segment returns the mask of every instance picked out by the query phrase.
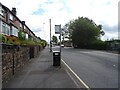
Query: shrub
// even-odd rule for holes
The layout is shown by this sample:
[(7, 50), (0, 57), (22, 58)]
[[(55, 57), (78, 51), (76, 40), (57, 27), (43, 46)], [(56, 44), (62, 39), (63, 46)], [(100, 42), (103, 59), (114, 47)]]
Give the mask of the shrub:
[(21, 45), (35, 45), (37, 44), (33, 41), (29, 39), (24, 39), (26, 40), (22, 40), (20, 41)]
[(92, 48), (95, 49), (102, 50), (106, 50), (107, 48), (107, 43), (103, 41), (99, 40), (96, 40), (96, 41), (92, 43)]
[(7, 39), (5, 35), (1, 34), (0, 35), (0, 43), (6, 43), (7, 41)]
[[(12, 45), (10, 44), (15, 45), (37, 45), (45, 47), (46, 46), (46, 42), (44, 40), (40, 41), (36, 41), (31, 39), (32, 38), (28, 39), (24, 39), (26, 38), (19, 36), (21, 37), (17, 37), (10, 35), (12, 36), (8, 36), (1, 34), (0, 35), (0, 43), (7, 43), (5, 44)], [(21, 33), (20, 31), (19, 35)], [(23, 36), (24, 36), (24, 35), (23, 34)]]
[(6, 44), (11, 44), (16, 45), (20, 45), (20, 41), (17, 37), (13, 36), (5, 36), (7, 37), (7, 40)]
[(20, 31), (19, 30), (18, 35), (19, 40), (25, 40), (25, 36), (26, 37), (24, 32)]

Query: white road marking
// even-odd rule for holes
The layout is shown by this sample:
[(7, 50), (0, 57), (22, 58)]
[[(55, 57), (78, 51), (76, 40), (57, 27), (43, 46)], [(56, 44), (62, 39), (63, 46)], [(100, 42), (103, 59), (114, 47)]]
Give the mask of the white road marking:
[(89, 90), (91, 90), (87, 84), (74, 72), (66, 63), (65, 61), (61, 59), (61, 60), (67, 67), (76, 77), (85, 87), (86, 88)]
[(66, 71), (70, 77), (74, 82), (79, 89), (80, 87), (78, 84), (71, 75), (67, 69)]

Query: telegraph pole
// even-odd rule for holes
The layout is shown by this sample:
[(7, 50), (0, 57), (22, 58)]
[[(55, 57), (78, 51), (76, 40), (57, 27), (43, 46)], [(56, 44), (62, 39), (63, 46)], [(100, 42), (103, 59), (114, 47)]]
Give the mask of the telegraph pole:
[(50, 23), (50, 52), (52, 52), (52, 47), (51, 36), (51, 19), (49, 19)]

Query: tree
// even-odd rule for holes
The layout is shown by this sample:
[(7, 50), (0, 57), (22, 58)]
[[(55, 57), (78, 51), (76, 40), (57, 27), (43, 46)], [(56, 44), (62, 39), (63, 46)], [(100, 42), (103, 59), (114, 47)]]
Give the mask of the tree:
[(97, 40), (100, 40), (100, 36), (105, 34), (104, 33), (102, 30), (102, 25), (99, 25), (95, 24), (95, 22), (94, 21), (89, 19), (85, 17), (86, 18), (80, 17), (78, 17), (78, 19), (73, 20), (66, 24), (65, 27), (66, 29), (67, 27), (66, 31), (68, 32), (69, 38), (70, 39), (72, 39), (73, 46), (76, 47), (76, 46), (82, 48), (87, 48), (85, 47), (89, 48), (93, 43), (94, 42)]
[(57, 43), (58, 41), (57, 37), (53, 35), (52, 38), (52, 42)]
[(47, 45), (47, 41), (42, 39), (41, 40), (41, 45), (44, 47), (48, 46)]
[(63, 28), (62, 32), (64, 36), (64, 38), (66, 38), (70, 40), (71, 40), (72, 34), (72, 28), (71, 30), (70, 26), (74, 20), (72, 20), (66, 24), (65, 23), (65, 27), (64, 25)]

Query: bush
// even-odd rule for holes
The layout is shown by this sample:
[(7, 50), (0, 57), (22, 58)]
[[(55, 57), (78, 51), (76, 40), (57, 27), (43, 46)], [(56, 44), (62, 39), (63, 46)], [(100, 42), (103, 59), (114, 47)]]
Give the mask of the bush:
[[(31, 37), (30, 39), (26, 39), (23, 37), (22, 36), (18, 37), (12, 36), (8, 36), (1, 34), (0, 35), (0, 43), (4, 43), (8, 45), (12, 45), (10, 44), (15, 45), (38, 45), (44, 47), (48, 44), (47, 43), (45, 40), (40, 40), (42, 41), (38, 40), (40, 41), (31, 40)], [(19, 34), (20, 34), (20, 33), (19, 32)], [(24, 35), (23, 34), (23, 36), (24, 36)]]
[(19, 30), (18, 35), (19, 40), (25, 40), (25, 39), (26, 36), (24, 32), (20, 31)]
[(42, 45), (40, 41), (34, 41), (30, 39), (24, 39), (26, 40), (21, 40), (20, 44), (21, 42), (21, 45)]
[(0, 43), (6, 43), (7, 41), (7, 39), (5, 35), (1, 34), (0, 35)]
[(21, 40), (20, 43), (22, 45), (35, 45), (35, 42), (31, 40), (27, 39), (29, 40), (26, 39), (25, 40)]
[(44, 47), (46, 47), (47, 43), (45, 40), (41, 40), (41, 45)]
[(106, 50), (107, 48), (107, 43), (103, 41), (99, 40), (96, 40), (96, 41), (92, 43), (92, 48), (95, 49), (102, 50)]
[(17, 37), (13, 36), (5, 36), (7, 37), (7, 40), (6, 44), (11, 44), (16, 45), (20, 45), (20, 41)]
[(73, 47), (76, 48), (89, 49), (93, 49), (102, 50), (106, 50), (107, 48), (107, 43), (103, 41), (99, 40), (97, 40), (91, 43), (85, 43), (77, 44), (73, 44)]

